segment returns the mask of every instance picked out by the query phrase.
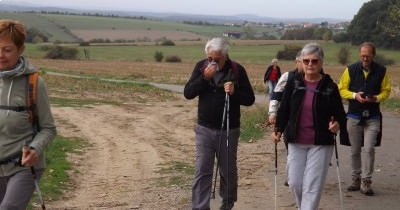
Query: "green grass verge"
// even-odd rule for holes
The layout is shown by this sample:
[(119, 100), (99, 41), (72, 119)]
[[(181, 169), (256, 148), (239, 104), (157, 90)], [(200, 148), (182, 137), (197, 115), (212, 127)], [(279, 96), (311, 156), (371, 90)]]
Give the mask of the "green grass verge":
[(381, 103), (383, 109), (391, 111), (394, 111), (400, 113), (400, 98), (390, 98), (386, 100)]
[(59, 107), (87, 107), (92, 105), (107, 104), (112, 104), (116, 105), (118, 103), (111, 101), (104, 100), (88, 99), (80, 99), (68, 98), (54, 97), (50, 97), (50, 104), (51, 102), (52, 106)]
[(242, 113), (241, 122), (241, 132), (240, 141), (246, 142), (252, 140), (256, 140), (260, 139), (264, 136), (265, 132), (265, 130), (262, 126), (262, 125), (265, 121), (267, 116), (267, 110), (266, 108), (261, 106), (257, 106), (256, 108), (243, 111)]
[[(55, 200), (59, 199), (63, 192), (66, 188), (70, 178), (67, 172), (72, 169), (71, 164), (67, 159), (67, 153), (80, 153), (82, 148), (88, 146), (87, 142), (81, 139), (77, 138), (66, 138), (61, 136), (57, 136), (54, 140), (49, 146), (46, 151), (46, 157), (47, 167), (39, 183), (43, 198), (47, 201)], [(35, 209), (34, 207), (40, 202), (35, 192), (28, 209)]]
[(158, 179), (156, 183), (159, 186), (178, 186), (182, 188), (183, 188), (189, 184), (192, 180), (194, 173), (195, 169), (193, 164), (186, 163), (182, 162), (175, 161), (163, 167), (159, 170), (157, 172), (161, 174), (167, 175), (168, 177), (167, 179), (163, 178), (162, 179)]

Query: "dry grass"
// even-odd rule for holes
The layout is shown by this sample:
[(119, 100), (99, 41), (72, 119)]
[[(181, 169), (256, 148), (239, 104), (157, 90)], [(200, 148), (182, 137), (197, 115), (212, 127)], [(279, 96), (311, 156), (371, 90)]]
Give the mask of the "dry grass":
[[(75, 74), (84, 74), (95, 75), (100, 77), (104, 77), (146, 81), (150, 81), (173, 84), (184, 84), (190, 76), (195, 64), (187, 62), (179, 63), (165, 63), (145, 62), (123, 61), (95, 61), (73, 60), (60, 60), (38, 59), (32, 59), (32, 62), (37, 66), (44, 68)], [(266, 65), (263, 65), (242, 63), (245, 67), (251, 82), (256, 91), (263, 91), (263, 77)], [(393, 87), (391, 97), (400, 97), (400, 65), (396, 65), (388, 67), (391, 76)], [(324, 71), (332, 76), (335, 81), (338, 81), (345, 67), (340, 65), (324, 65)], [(288, 70), (293, 69), (294, 65), (287, 63), (282, 63), (281, 68), (284, 72)]]
[(98, 39), (102, 38), (102, 39), (106, 38), (112, 40), (135, 40), (147, 38), (152, 40), (156, 40), (165, 37), (172, 40), (192, 40), (205, 39), (205, 37), (203, 36), (188, 32), (182, 31), (172, 31), (150, 30), (72, 30), (72, 33), (76, 35), (86, 41), (89, 41), (93, 39)]

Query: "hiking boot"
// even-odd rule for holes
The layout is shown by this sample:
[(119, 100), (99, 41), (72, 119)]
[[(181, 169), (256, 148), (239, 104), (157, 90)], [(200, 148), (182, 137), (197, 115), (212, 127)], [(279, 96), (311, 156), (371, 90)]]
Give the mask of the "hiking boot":
[(283, 185), (288, 187), (289, 185), (287, 179), (284, 183), (285, 184)]
[(359, 176), (353, 176), (352, 180), (352, 184), (346, 189), (349, 191), (356, 191), (360, 190), (361, 180)]
[(223, 201), (222, 206), (221, 204), (220, 210), (231, 210), (233, 208), (234, 204), (234, 202), (231, 202)]
[(361, 192), (362, 193), (368, 196), (373, 196), (374, 194), (374, 192), (371, 187), (372, 181), (369, 179), (363, 179), (362, 181), (360, 190)]

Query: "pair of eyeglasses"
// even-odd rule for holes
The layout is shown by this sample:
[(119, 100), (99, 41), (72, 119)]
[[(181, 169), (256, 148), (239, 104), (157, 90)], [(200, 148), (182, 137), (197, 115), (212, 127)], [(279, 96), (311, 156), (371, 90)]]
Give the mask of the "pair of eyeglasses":
[(220, 59), (213, 59), (212, 57), (208, 57), (208, 61), (211, 63), (212, 62), (219, 63)]
[(319, 59), (303, 59), (302, 61), (304, 65), (309, 65), (311, 62), (311, 65), (315, 65), (319, 63)]
[(368, 59), (372, 58), (372, 56), (366, 55), (361, 55), (360, 57), (363, 59)]

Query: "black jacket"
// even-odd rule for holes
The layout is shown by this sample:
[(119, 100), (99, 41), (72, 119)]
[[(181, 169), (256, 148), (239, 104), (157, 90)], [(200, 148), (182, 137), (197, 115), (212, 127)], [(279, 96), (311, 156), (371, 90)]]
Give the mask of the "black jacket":
[[(184, 91), (184, 95), (186, 99), (193, 99), (197, 96), (199, 96), (198, 107), (198, 124), (213, 129), (220, 129), (222, 124), (222, 120), (225, 103), (225, 97), (226, 95), (222, 84), (228, 81), (233, 81), (235, 85), (234, 90), (234, 94), (230, 96), (229, 123), (229, 127), (232, 129), (240, 127), (240, 105), (250, 106), (255, 102), (255, 96), (253, 90), (245, 70), (241, 65), (236, 63), (236, 70), (233, 69), (232, 61), (229, 59), (226, 61), (225, 66), (221, 69), (223, 76), (216, 84), (213, 79), (209, 80), (206, 80), (203, 75), (204, 68), (208, 59), (205, 59), (198, 62), (195, 67), (189, 80), (185, 86)], [(224, 127), (226, 127), (226, 123), (224, 123)]]
[[(340, 141), (344, 144), (349, 144), (348, 134), (346, 127), (346, 115), (338, 89), (337, 85), (333, 81), (329, 75), (323, 73), (323, 76), (317, 87), (317, 89), (313, 99), (313, 111), (315, 135), (315, 145), (334, 145), (334, 136), (328, 129), (331, 118), (333, 116), (335, 120), (339, 122), (340, 126)], [(284, 91), (281, 103), (277, 114), (276, 131), (283, 133), (286, 127), (286, 138), (289, 143), (296, 143), (297, 137), (297, 129), (305, 92), (304, 74), (296, 74), (294, 78), (293, 82), (288, 83)]]

